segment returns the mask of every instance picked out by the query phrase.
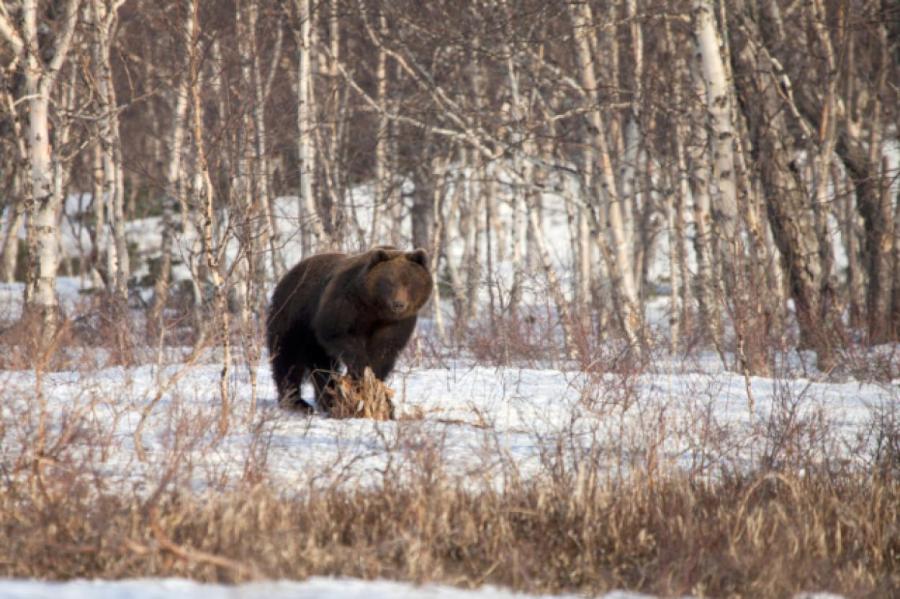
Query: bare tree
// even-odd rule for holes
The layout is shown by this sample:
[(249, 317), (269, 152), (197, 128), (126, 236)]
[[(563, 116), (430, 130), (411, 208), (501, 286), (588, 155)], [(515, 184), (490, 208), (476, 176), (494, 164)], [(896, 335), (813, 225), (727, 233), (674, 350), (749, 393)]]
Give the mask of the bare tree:
[[(2, 247), (0, 247), (0, 281), (8, 283), (13, 282), (19, 255), (19, 234), (25, 217), (27, 192), (23, 184), (23, 171), (29, 157), (22, 128), (15, 107), (15, 101), (9, 89), (0, 89), (4, 110), (8, 116), (8, 125), (13, 134), (11, 146), (2, 165), (3, 172), (7, 173), (6, 198), (4, 204), (6, 212), (6, 222)], [(15, 197), (20, 193), (23, 197)]]
[(599, 228), (601, 218), (597, 214), (598, 209), (605, 209), (607, 229), (610, 236), (608, 241), (602, 234), (598, 236), (612, 278), (613, 295), (617, 308), (619, 319), (629, 345), (639, 351), (641, 343), (642, 316), (639, 309), (633, 269), (627, 246), (621, 200), (619, 196), (607, 141), (603, 115), (596, 95), (598, 86), (594, 69), (595, 59), (591, 49), (592, 45), (590, 38), (593, 27), (593, 18), (590, 4), (584, 3), (577, 6), (569, 5), (574, 33), (581, 88), (589, 105), (588, 114), (592, 132), (587, 147), (587, 160), (599, 166), (599, 188), (602, 204), (595, 200), (591, 212), (595, 227)]
[[(150, 320), (155, 323), (161, 315), (169, 295), (169, 285), (172, 269), (174, 240), (180, 229), (183, 234), (188, 217), (187, 202), (184, 191), (182, 165), (191, 87), (192, 83), (189, 78), (190, 68), (190, 48), (194, 35), (194, 20), (190, 0), (184, 0), (175, 7), (181, 9), (176, 12), (183, 20), (175, 36), (180, 42), (176, 47), (183, 48), (184, 63), (169, 99), (172, 109), (171, 129), (168, 134), (168, 153), (165, 171), (165, 187), (162, 202), (160, 267), (156, 278)], [(177, 219), (177, 214), (180, 210), (181, 219)]]
[(315, 14), (310, 0), (295, 0), (297, 26), (295, 33), (299, 53), (297, 75), (297, 123), (299, 134), (297, 140), (297, 150), (300, 180), (299, 200), (305, 233), (302, 238), (305, 252), (318, 248), (321, 244), (330, 245), (313, 194), (313, 180), (316, 170), (316, 153), (313, 139), (315, 131), (314, 114), (312, 108), (313, 82), (312, 59), (313, 46), (312, 39)]
[(0, 12), (0, 33), (23, 66), (25, 80), (24, 99), (29, 109), (29, 124), (26, 138), (30, 168), (30, 193), (28, 198), (29, 256), (28, 279), (25, 292), (25, 299), (28, 312), (38, 317), (42, 323), (42, 338), (46, 343), (56, 332), (58, 300), (55, 285), (58, 263), (58, 216), (61, 196), (53, 193), (53, 166), (55, 158), (52, 152), (49, 125), (51, 101), (59, 73), (71, 47), (77, 25), (80, 0), (67, 0), (63, 6), (61, 28), (54, 36), (46, 54), (39, 41), (37, 0), (23, 0), (21, 4), (21, 27), (16, 27), (4, 3)]
[[(129, 260), (125, 232), (125, 216), (124, 207), (125, 199), (124, 178), (118, 120), (119, 110), (117, 104), (111, 64), (111, 52), (119, 9), (126, 0), (90, 0), (90, 10), (92, 41), (92, 55), (99, 111), (97, 132), (102, 168), (102, 203), (107, 206), (107, 219), (113, 244), (106, 248), (109, 259), (107, 290), (122, 305), (126, 304), (128, 294)], [(101, 198), (93, 198), (94, 203), (101, 203)]]
[(835, 327), (839, 320), (834, 311), (834, 290), (816, 231), (802, 175), (796, 164), (796, 152), (781, 91), (784, 81), (763, 42), (759, 25), (742, 2), (736, 8), (733, 15), (735, 48), (732, 57), (734, 63), (735, 83), (743, 113), (748, 122), (753, 159), (764, 190), (770, 225), (788, 272), (792, 297), (794, 301), (803, 344), (816, 350), (820, 367), (824, 370), (834, 367)]

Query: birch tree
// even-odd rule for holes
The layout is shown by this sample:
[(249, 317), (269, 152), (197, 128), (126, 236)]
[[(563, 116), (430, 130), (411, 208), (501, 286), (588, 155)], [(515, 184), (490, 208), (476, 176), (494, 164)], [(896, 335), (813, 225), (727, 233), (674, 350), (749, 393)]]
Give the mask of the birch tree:
[[(389, 176), (389, 168), (388, 155), (390, 124), (387, 114), (388, 90), (388, 56), (384, 48), (379, 47), (377, 51), (376, 83), (376, 99), (381, 107), (376, 134), (375, 149), (374, 188), (372, 211), (371, 235), (369, 241), (370, 245), (376, 245), (379, 238), (380, 222), (383, 214), (388, 216), (389, 196), (392, 186)], [(387, 20), (382, 7), (378, 15), (378, 23), (380, 35), (384, 36), (387, 32)], [(436, 260), (436, 255), (433, 251), (431, 260)]]
[[(187, 203), (184, 193), (182, 166), (184, 144), (186, 133), (190, 91), (192, 83), (190, 79), (190, 49), (194, 35), (194, 22), (191, 0), (181, 0), (178, 6), (181, 10), (176, 12), (180, 15), (181, 26), (176, 29), (177, 48), (183, 49), (184, 61), (175, 85), (169, 97), (169, 101), (172, 106), (171, 128), (168, 133), (168, 154), (164, 172), (165, 180), (165, 189), (162, 201), (161, 236), (161, 263), (154, 286), (154, 293), (150, 316), (152, 322), (156, 322), (161, 315), (169, 294), (169, 283), (171, 276), (174, 245), (174, 240), (179, 228), (184, 232), (188, 217)], [(175, 219), (179, 210), (181, 215), (180, 223)]]
[(801, 108), (814, 125), (820, 128), (837, 127), (835, 149), (854, 185), (857, 208), (863, 220), (865, 233), (864, 250), (867, 279), (866, 306), (869, 343), (881, 343), (900, 338), (900, 329), (892, 325), (891, 310), (893, 288), (895, 284), (893, 270), (893, 248), (897, 243), (890, 194), (886, 188), (886, 179), (880, 176), (883, 105), (881, 98), (887, 96), (887, 76), (889, 71), (896, 68), (889, 55), (886, 27), (882, 24), (877, 27), (875, 41), (879, 50), (879, 62), (874, 93), (865, 112), (867, 119), (868, 139), (864, 138), (863, 128), (846, 118), (832, 124), (827, 113), (817, 113), (811, 105), (801, 100)]
[(2, 89), (0, 96), (13, 136), (7, 147), (5, 161), (0, 164), (8, 178), (6, 202), (5, 201), (6, 219), (2, 248), (0, 246), (0, 282), (11, 283), (15, 278), (15, 271), (19, 255), (19, 239), (18, 234), (22, 227), (25, 217), (27, 202), (27, 189), (24, 184), (23, 171), (28, 161), (28, 152), (20, 120), (16, 111), (14, 98), (8, 89)]
[(23, 100), (27, 104), (29, 116), (26, 140), (30, 170), (30, 193), (28, 197), (29, 256), (28, 279), (25, 290), (26, 313), (36, 316), (41, 323), (42, 339), (45, 345), (56, 332), (58, 299), (55, 286), (59, 258), (58, 254), (59, 232), (57, 217), (60, 207), (61, 196), (53, 193), (53, 156), (49, 125), (50, 121), (51, 98), (60, 71), (72, 45), (77, 25), (80, 0), (67, 0), (62, 8), (61, 28), (51, 39), (49, 48), (43, 48), (38, 37), (37, 0), (21, 0), (21, 27), (14, 24), (4, 2), (0, 7), (0, 34), (24, 67), (25, 93)]
[[(232, 359), (231, 318), (228, 306), (228, 280), (237, 261), (233, 262), (230, 269), (226, 263), (226, 235), (219, 221), (208, 150), (204, 134), (205, 106), (203, 95), (204, 85), (210, 77), (204, 74), (204, 64), (201, 41), (202, 31), (199, 10), (200, 0), (188, 0), (187, 16), (192, 22), (189, 29), (192, 34), (188, 44), (188, 60), (189, 102), (192, 166), (190, 175), (192, 199), (191, 206), (191, 215), (197, 222), (200, 249), (198, 257), (202, 265), (194, 273), (194, 285), (206, 287), (207, 279), (212, 291), (211, 321), (197, 320), (200, 331), (194, 346), (201, 347), (209, 338), (222, 352), (222, 367), (219, 378), (220, 410), (217, 433), (221, 436), (227, 433), (230, 424), (231, 404), (228, 382)], [(196, 300), (203, 301), (202, 293)]]
[(713, 0), (695, 0), (693, 4), (693, 22), (695, 42), (706, 92), (707, 121), (710, 132), (709, 139), (713, 165), (711, 183), (716, 199), (712, 206), (719, 244), (724, 256), (720, 263), (727, 286), (734, 290), (737, 274), (734, 269), (741, 254), (742, 243), (738, 235), (737, 193), (733, 147), (735, 135), (731, 119), (731, 91), (722, 57), (715, 19)]
[(122, 305), (127, 304), (128, 294), (129, 260), (125, 232), (125, 218), (124, 207), (125, 199), (124, 178), (116, 96), (111, 67), (111, 51), (119, 9), (127, 0), (90, 0), (90, 11), (92, 30), (92, 54), (99, 110), (98, 125), (99, 146), (102, 166), (102, 198), (94, 198), (93, 202), (105, 204), (112, 245), (105, 248), (108, 258), (108, 292)]
[(738, 3), (733, 14), (735, 26), (733, 61), (736, 87), (750, 132), (754, 163), (764, 190), (770, 226), (786, 266), (803, 344), (816, 350), (820, 369), (826, 370), (833, 367), (836, 317), (833, 311), (834, 290), (831, 285), (830, 274), (824, 265), (802, 175), (795, 163), (796, 150), (781, 92), (785, 84), (763, 43), (759, 24), (753, 19), (744, 3)]
[(593, 27), (593, 18), (590, 4), (584, 3), (577, 6), (568, 5), (573, 28), (580, 82), (588, 107), (588, 117), (591, 133), (587, 142), (587, 160), (598, 165), (600, 198), (595, 199), (591, 212), (595, 227), (599, 228), (600, 220), (596, 210), (604, 208), (607, 218), (607, 231), (610, 237), (607, 241), (601, 232), (598, 237), (612, 279), (613, 295), (619, 319), (629, 345), (640, 352), (642, 319), (639, 307), (636, 287), (626, 239), (621, 202), (618, 192), (606, 136), (606, 128), (597, 96), (598, 85), (594, 69), (595, 59), (592, 53), (590, 38)]
[[(732, 88), (726, 63), (727, 50), (719, 35), (713, 1), (709, 0), (694, 0), (692, 7), (693, 36), (699, 64), (693, 71), (703, 78), (698, 90), (705, 89), (707, 139), (711, 166), (710, 192), (713, 198), (711, 205), (713, 220), (713, 242), (709, 247), (715, 250), (721, 272), (715, 274), (717, 294), (730, 309), (736, 340), (735, 352), (745, 373), (762, 373), (768, 368), (765, 356), (768, 330), (760, 308), (765, 302), (753, 289), (748, 289), (747, 276), (762, 271), (758, 264), (747, 264), (739, 219), (737, 173), (737, 162), (735, 149), (736, 131), (732, 118)], [(759, 284), (765, 281), (761, 276), (751, 278)], [(751, 200), (746, 192), (742, 198), (745, 203)]]
[(299, 169), (299, 199), (304, 231), (303, 240), (304, 254), (316, 249), (322, 244), (328, 245), (331, 241), (326, 239), (326, 233), (313, 194), (313, 181), (316, 170), (316, 150), (313, 141), (315, 125), (312, 104), (313, 87), (312, 82), (312, 29), (315, 15), (311, 0), (295, 0), (296, 16), (298, 22), (295, 31), (298, 50), (297, 89), (297, 124), (298, 128), (297, 149)]

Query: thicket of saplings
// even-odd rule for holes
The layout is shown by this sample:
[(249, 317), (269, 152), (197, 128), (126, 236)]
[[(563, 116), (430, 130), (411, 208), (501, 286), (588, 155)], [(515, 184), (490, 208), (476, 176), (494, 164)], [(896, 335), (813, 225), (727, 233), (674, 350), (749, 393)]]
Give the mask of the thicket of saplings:
[[(217, 418), (215, 405), (208, 406), (208, 419), (181, 413), (156, 472), (135, 488), (105, 480), (102, 470), (117, 441), (90, 421), (88, 409), (66, 415), (46, 409), (41, 369), (77, 369), (85, 354), (66, 354), (76, 333), (68, 324), (60, 328), (60, 342), (37, 356), (24, 335), (12, 340), (7, 330), (4, 370), (35, 368), (35, 398), (28, 414), (0, 408), (0, 576), (50, 579), (184, 576), (202, 581), (230, 582), (323, 575), (444, 583), (458, 586), (501, 585), (525, 591), (597, 593), (618, 588), (668, 595), (785, 597), (804, 590), (830, 590), (851, 597), (888, 597), (900, 591), (900, 425), (896, 414), (883, 414), (871, 423), (876, 442), (862, 445), (858, 455), (836, 458), (792, 449), (828, 431), (810, 430), (825, 424), (772, 414), (770, 421), (783, 423), (761, 430), (770, 453), (750, 464), (725, 462), (699, 470), (667, 465), (651, 442), (614, 469), (608, 445), (574, 442), (576, 431), (557, 433), (558, 442), (544, 445), (539, 476), (523, 476), (512, 457), (486, 444), (484, 452), (497, 451), (493, 471), (458, 473), (445, 469), (442, 440), (427, 432), (422, 418), (407, 418), (381, 431), (406, 453), (402, 463), (391, 463), (376, 483), (311, 484), (296, 489), (276, 485), (267, 474), (267, 456), (271, 419), (304, 417), (270, 412), (249, 425), (254, 437), (241, 478), (193, 491), (186, 482), (201, 477), (184, 452), (206, 445)], [(479, 356), (492, 362), (514, 355), (531, 364), (538, 320), (522, 318), (493, 343), (479, 334), (457, 334), (448, 346), (421, 337), (407, 353), (408, 361), (434, 365), (462, 356)], [(586, 369), (618, 385), (619, 402), (637, 401), (633, 380), (651, 369), (652, 360), (597, 353)], [(111, 362), (128, 363), (132, 358), (106, 356)], [(139, 334), (126, 334), (133, 351)], [(555, 337), (540, 333), (542, 345)], [(259, 376), (269, 375), (262, 362)]]

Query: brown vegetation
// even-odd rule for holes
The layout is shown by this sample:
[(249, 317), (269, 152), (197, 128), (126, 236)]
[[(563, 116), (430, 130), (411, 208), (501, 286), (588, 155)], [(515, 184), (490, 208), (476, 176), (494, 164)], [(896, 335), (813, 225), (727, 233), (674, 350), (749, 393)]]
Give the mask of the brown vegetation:
[(330, 406), (329, 415), (335, 418), (369, 418), (377, 420), (388, 420), (394, 418), (394, 408), (391, 399), (395, 393), (383, 382), (375, 377), (371, 369), (366, 368), (362, 378), (358, 380), (346, 375), (335, 377), (323, 392), (329, 397), (326, 403)]
[(620, 587), (668, 595), (785, 597), (804, 590), (826, 589), (855, 597), (888, 597), (900, 590), (900, 486), (896, 477), (818, 470), (797, 474), (768, 472), (701, 482), (677, 474), (655, 479), (638, 476), (609, 480), (587, 466), (555, 477), (509, 483), (501, 490), (478, 488), (437, 471), (421, 470), (403, 484), (386, 477), (382, 484), (371, 488), (315, 490), (290, 495), (263, 483), (233, 491), (199, 496), (178, 490), (143, 499), (99, 492), (85, 476), (45, 478), (40, 485), (4, 482), (0, 496), (0, 576), (60, 579), (83, 577), (185, 576), (205, 581), (237, 581), (261, 578), (304, 578), (313, 574), (445, 583), (469, 587), (490, 583), (535, 592), (571, 591), (597, 593)]

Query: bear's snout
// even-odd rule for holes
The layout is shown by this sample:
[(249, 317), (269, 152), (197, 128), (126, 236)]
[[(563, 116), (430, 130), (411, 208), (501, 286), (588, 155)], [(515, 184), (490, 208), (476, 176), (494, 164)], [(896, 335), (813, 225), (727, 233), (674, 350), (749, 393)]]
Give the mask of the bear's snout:
[(408, 306), (408, 302), (398, 299), (394, 299), (389, 302), (389, 306), (392, 311), (396, 313), (401, 313), (405, 311)]

